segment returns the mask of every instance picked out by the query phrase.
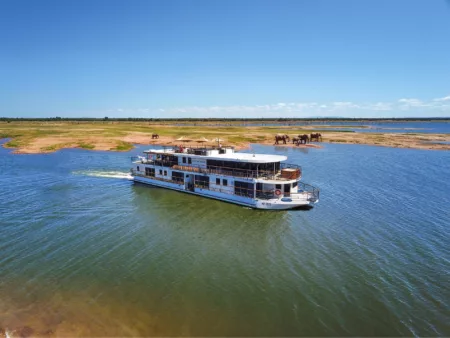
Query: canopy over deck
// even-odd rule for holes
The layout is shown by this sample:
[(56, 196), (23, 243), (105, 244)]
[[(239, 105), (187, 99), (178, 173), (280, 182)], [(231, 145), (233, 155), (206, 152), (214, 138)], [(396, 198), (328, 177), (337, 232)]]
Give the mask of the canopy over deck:
[[(173, 148), (169, 148), (157, 149), (150, 149), (143, 152), (149, 154), (164, 154), (178, 156), (188, 156), (194, 158), (199, 158), (215, 160), (230, 161), (234, 161), (254, 163), (269, 163), (285, 161), (288, 158), (285, 156), (264, 154), (242, 153), (229, 152), (225, 153), (218, 153), (216, 152), (212, 154), (200, 155), (189, 153), (184, 152), (180, 152)], [(209, 151), (218, 150), (217, 148), (205, 148), (204, 147), (205, 151)]]

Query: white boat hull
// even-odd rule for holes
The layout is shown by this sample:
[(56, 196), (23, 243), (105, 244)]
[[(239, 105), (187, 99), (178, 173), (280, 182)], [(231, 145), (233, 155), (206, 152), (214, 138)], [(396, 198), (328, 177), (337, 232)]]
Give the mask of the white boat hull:
[(294, 194), (288, 197), (284, 197), (269, 199), (262, 199), (236, 195), (213, 190), (195, 187), (193, 191), (186, 189), (185, 185), (139, 176), (133, 176), (133, 180), (136, 182), (169, 189), (204, 197), (211, 198), (248, 207), (257, 209), (276, 210), (284, 210), (305, 207), (311, 207), (318, 202), (318, 199), (311, 199), (307, 192)]

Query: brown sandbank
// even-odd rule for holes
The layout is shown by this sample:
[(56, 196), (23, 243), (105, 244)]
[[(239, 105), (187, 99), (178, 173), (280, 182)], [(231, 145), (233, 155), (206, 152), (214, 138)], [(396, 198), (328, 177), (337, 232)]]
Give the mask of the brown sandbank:
[[(335, 125), (325, 131), (323, 129), (330, 126), (254, 126), (250, 127), (230, 126), (173, 126), (140, 122), (15, 122), (11, 123), (0, 123), (0, 138), (11, 138), (2, 146), (14, 149), (14, 153), (29, 154), (53, 152), (65, 148), (80, 148), (93, 150), (114, 151), (127, 151), (133, 148), (133, 144), (180, 144), (176, 139), (181, 136), (186, 136), (195, 140), (203, 136), (209, 139), (219, 137), (225, 140), (223, 144), (232, 145), (239, 149), (247, 148), (250, 143), (259, 144), (274, 145), (274, 134), (287, 134), (292, 137), (301, 134), (308, 134), (319, 131), (323, 137), (323, 143), (359, 144), (401, 148), (407, 148), (433, 150), (450, 150), (450, 145), (441, 142), (450, 142), (450, 134), (410, 133), (376, 133), (344, 132), (333, 130)], [(321, 147), (320, 142), (299, 146), (302, 147)], [(155, 140), (151, 138), (153, 133), (158, 133), (161, 137)], [(282, 146), (298, 147), (291, 143)]]

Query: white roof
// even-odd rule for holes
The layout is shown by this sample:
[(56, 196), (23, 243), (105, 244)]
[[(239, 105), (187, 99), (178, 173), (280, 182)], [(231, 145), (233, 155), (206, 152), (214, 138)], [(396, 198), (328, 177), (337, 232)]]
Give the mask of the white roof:
[(227, 154), (219, 154), (212, 156), (198, 156), (201, 157), (205, 157), (208, 159), (231, 161), (240, 161), (254, 163), (265, 163), (278, 162), (286, 160), (287, 158), (286, 156), (274, 155), (263, 154), (241, 153), (231, 153)]
[(169, 154), (177, 156), (183, 156), (197, 158), (216, 160), (231, 161), (239, 161), (253, 163), (268, 163), (285, 161), (287, 158), (286, 156), (274, 155), (263, 154), (241, 153), (237, 153), (217, 154), (209, 156), (202, 155), (198, 155), (183, 153), (175, 153), (173, 150), (153, 149), (144, 152), (152, 153)]

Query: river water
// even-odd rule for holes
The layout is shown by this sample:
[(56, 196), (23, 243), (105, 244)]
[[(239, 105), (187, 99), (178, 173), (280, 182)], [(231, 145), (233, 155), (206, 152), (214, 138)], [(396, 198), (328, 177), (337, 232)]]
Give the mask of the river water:
[(0, 327), (10, 332), (25, 327), (35, 335), (80, 336), (340, 336), (449, 336), (450, 329), (450, 152), (401, 149), (355, 145), (326, 144), (323, 149), (298, 149), (255, 145), (249, 152), (287, 154), (290, 163), (303, 165), (304, 181), (321, 188), (321, 200), (311, 211), (261, 211), (171, 191), (134, 184), (128, 178), (129, 158), (146, 148), (141, 146), (128, 153), (65, 150), (46, 155), (15, 155), (0, 147)]
[[(306, 122), (302, 121), (272, 122), (238, 122), (232, 123), (226, 122), (206, 123), (198, 124), (202, 126), (247, 126), (251, 127), (260, 126), (272, 127), (277, 126), (291, 126), (311, 128), (311, 126), (315, 126), (313, 130), (334, 131), (356, 132), (373, 133), (401, 133), (450, 134), (450, 122), (438, 121), (408, 121), (404, 122), (390, 121), (362, 121), (358, 122), (350, 121), (322, 121), (310, 121)], [(175, 126), (188, 126), (197, 125), (192, 123), (174, 123)]]

